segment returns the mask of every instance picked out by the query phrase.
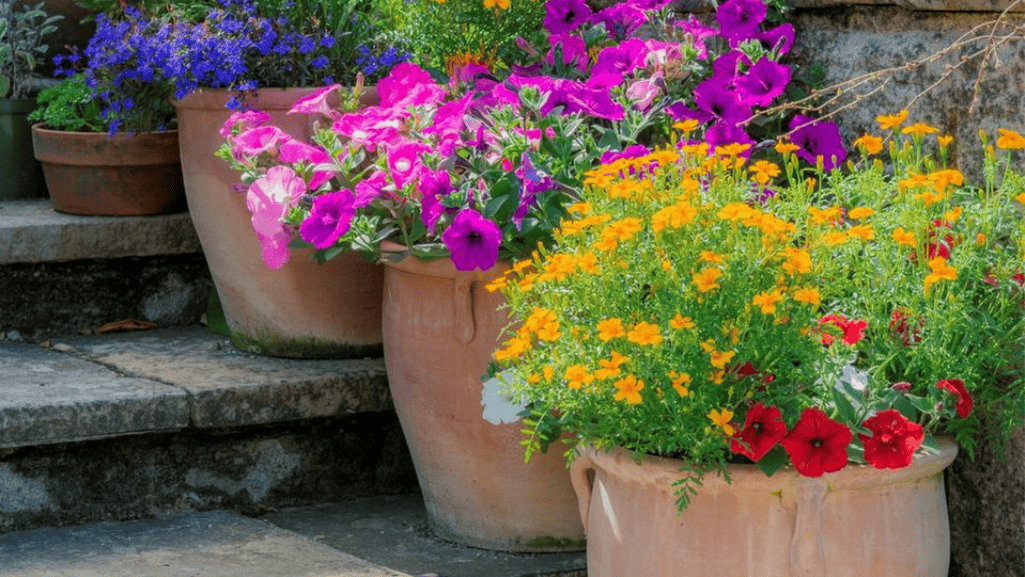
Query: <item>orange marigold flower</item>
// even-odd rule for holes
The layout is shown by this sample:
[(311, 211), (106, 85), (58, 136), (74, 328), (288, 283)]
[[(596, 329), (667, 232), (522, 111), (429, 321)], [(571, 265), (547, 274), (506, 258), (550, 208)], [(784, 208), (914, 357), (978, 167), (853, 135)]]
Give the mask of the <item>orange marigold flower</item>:
[(717, 281), (723, 274), (722, 270), (712, 267), (703, 270), (693, 275), (692, 280), (700, 292), (708, 292), (720, 287)]
[(633, 329), (628, 332), (626, 336), (628, 340), (636, 344), (643, 346), (660, 344), (663, 340), (657, 325), (652, 324), (645, 322), (639, 322)]
[(899, 244), (914, 247), (918, 244), (914, 233), (906, 231), (901, 227), (899, 227), (893, 231), (892, 238)]
[(672, 371), (669, 375), (672, 386), (681, 397), (685, 397), (689, 395), (690, 392), (687, 386), (692, 382), (690, 375), (686, 373), (678, 374)]
[(506, 360), (516, 358), (520, 356), (530, 348), (530, 341), (526, 339), (518, 337), (513, 337), (504, 343), (505, 348), (495, 351), (494, 356), (495, 360), (500, 362)]
[(676, 330), (690, 329), (696, 326), (691, 318), (682, 316), (679, 312), (669, 321), (670, 327)]
[(852, 209), (848, 212), (848, 216), (852, 219), (857, 220), (861, 220), (870, 216), (875, 213), (874, 209), (867, 207), (857, 207)]
[(905, 135), (922, 136), (938, 132), (938, 129), (932, 126), (921, 123), (916, 123), (902, 129), (901, 133)]
[(815, 306), (821, 305), (821, 297), (819, 292), (816, 288), (804, 287), (798, 289), (793, 292), (793, 297), (796, 301)]
[(1000, 135), (997, 140), (996, 146), (1001, 149), (1025, 149), (1025, 137), (1014, 131), (1003, 129), (1002, 128), (997, 130)]
[(778, 141), (774, 148), (776, 152), (782, 155), (795, 152), (800, 149), (800, 146), (788, 141)]
[(867, 241), (875, 238), (875, 232), (872, 226), (867, 224), (865, 225), (859, 225), (851, 227), (847, 232), (849, 236), (857, 237)]
[(761, 313), (767, 315), (776, 313), (776, 304), (784, 300), (782, 293), (779, 289), (775, 289), (768, 292), (764, 291), (759, 293), (753, 297), (752, 302), (755, 306), (759, 306)]
[(956, 280), (957, 276), (956, 269), (948, 265), (946, 259), (941, 257), (930, 259), (927, 263), (931, 271), (925, 278), (924, 287), (924, 293), (928, 295), (933, 284), (941, 280)]
[(857, 139), (853, 143), (855, 146), (863, 147), (866, 154), (874, 155), (882, 151), (883, 147), (883, 138), (872, 136), (866, 134)]
[(953, 136), (947, 135), (943, 136), (938, 136), (937, 139), (940, 147), (945, 148), (949, 146), (953, 140)]
[(812, 265), (810, 254), (806, 251), (801, 249), (788, 249), (787, 259), (782, 265), (783, 270), (790, 275), (803, 274), (811, 273)]
[(725, 408), (721, 411), (714, 409), (712, 409), (707, 415), (714, 425), (722, 429), (722, 430), (726, 436), (732, 437), (735, 431), (733, 426), (729, 422), (732, 418), (734, 413), (730, 410)]
[(598, 338), (603, 341), (608, 341), (614, 338), (621, 337), (626, 335), (626, 331), (620, 318), (610, 318), (599, 322), (596, 327), (598, 331)]
[(614, 400), (627, 402), (627, 404), (634, 405), (642, 402), (642, 398), (640, 391), (644, 389), (644, 382), (631, 375), (627, 376), (613, 383), (617, 390)]
[(698, 128), (699, 124), (698, 120), (692, 119), (687, 119), (687, 120), (680, 122), (675, 123), (671, 126), (674, 128), (680, 130), (684, 132), (692, 132)]
[(897, 115), (885, 115), (877, 116), (876, 120), (880, 125), (881, 129), (886, 130), (894, 129), (902, 124), (906, 119), (908, 115), (908, 110), (901, 110)]
[(586, 367), (582, 365), (575, 365), (568, 367), (564, 374), (564, 378), (567, 382), (567, 386), (573, 390), (578, 390), (584, 385), (593, 382), (595, 377), (587, 371)]

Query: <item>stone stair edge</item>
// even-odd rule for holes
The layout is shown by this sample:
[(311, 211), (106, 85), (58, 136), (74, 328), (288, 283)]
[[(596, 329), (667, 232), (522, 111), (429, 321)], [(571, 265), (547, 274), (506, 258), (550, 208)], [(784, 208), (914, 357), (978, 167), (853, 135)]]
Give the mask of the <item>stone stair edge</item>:
[(171, 214), (147, 216), (82, 216), (57, 212), (49, 199), (0, 200), (0, 265), (8, 264), (50, 262), (86, 259), (101, 259), (143, 256), (187, 254), (201, 252), (201, 246), (188, 211)]
[(301, 360), (266, 357), (237, 350), (228, 338), (201, 326), (164, 328), (54, 339), (46, 349), (38, 345), (0, 340), (0, 450), (139, 434), (252, 426), (350, 414), (393, 410), (382, 359)]

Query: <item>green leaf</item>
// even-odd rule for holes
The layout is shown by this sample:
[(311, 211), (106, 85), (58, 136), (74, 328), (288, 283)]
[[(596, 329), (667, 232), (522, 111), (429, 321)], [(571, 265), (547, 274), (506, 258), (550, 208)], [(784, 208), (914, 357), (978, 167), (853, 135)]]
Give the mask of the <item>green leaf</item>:
[(756, 463), (757, 467), (767, 476), (771, 476), (782, 467), (788, 463), (789, 459), (783, 447), (776, 445)]
[(857, 412), (854, 406), (846, 394), (838, 389), (832, 388), (832, 395), (841, 419), (847, 423), (857, 423), (858, 419)]

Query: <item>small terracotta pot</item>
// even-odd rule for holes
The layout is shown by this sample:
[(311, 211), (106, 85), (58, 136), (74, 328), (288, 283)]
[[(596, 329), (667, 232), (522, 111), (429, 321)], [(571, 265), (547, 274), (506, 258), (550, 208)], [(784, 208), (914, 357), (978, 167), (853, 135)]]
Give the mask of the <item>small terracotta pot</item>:
[(561, 445), (555, 444), (546, 455), (535, 454), (528, 465), (524, 463), (521, 428), (514, 411), (508, 420), (486, 413), (482, 376), (499, 345), (500, 331), (508, 322), (507, 314), (499, 309), (503, 296), (485, 291), (485, 285), (507, 267), (501, 264), (486, 272), (457, 272), (448, 258), (429, 262), (411, 257), (385, 265), (383, 328), (386, 367), (394, 404), (414, 462), (431, 526), (439, 536), (462, 544), (508, 551), (562, 551), (583, 549), (583, 532)]
[(184, 211), (186, 206), (178, 146), (178, 134), (176, 130), (109, 137), (108, 134), (51, 130), (37, 124), (32, 127), (32, 138), (35, 157), (42, 163), (47, 188), (56, 210), (73, 214), (115, 216), (149, 215)]
[[(199, 90), (174, 103), (179, 123), (181, 160), (190, 211), (235, 345), (244, 350), (272, 356), (300, 358), (350, 358), (381, 355), (381, 299), (383, 275), (382, 266), (362, 261), (356, 252), (344, 253), (322, 265), (310, 260), (310, 251), (293, 250), (289, 262), (276, 271), (266, 267), (243, 194), (234, 189), (241, 175), (214, 154), (224, 141), (218, 132), (232, 113), (224, 106), (231, 94), (228, 90)], [(310, 141), (311, 115), (286, 114), (296, 100), (316, 89), (281, 89), (267, 88), (258, 90), (252, 106), (270, 114), (272, 123), (300, 140)]]
[(731, 484), (716, 475), (706, 475), (688, 507), (678, 515), (672, 483), (681, 477), (682, 461), (647, 456), (638, 465), (630, 452), (617, 448), (605, 452), (586, 447), (570, 469), (587, 535), (587, 577), (687, 577), (695, 575), (752, 575), (780, 577), (945, 577), (948, 571), (950, 539), (942, 472), (957, 455), (957, 445), (941, 438), (939, 453), (917, 456), (911, 466), (898, 470), (879, 470), (867, 465), (849, 464), (845, 469), (813, 480), (786, 468), (768, 478), (754, 465), (730, 465)]

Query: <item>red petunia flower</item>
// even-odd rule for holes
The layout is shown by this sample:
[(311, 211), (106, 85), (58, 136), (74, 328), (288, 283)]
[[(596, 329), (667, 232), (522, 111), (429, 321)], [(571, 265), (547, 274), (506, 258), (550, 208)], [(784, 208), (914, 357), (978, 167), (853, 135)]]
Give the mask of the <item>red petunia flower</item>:
[(950, 258), (951, 251), (960, 241), (960, 237), (956, 237), (952, 234), (944, 234), (941, 240), (936, 240), (937, 236), (937, 232), (944, 229), (949, 230), (952, 228), (951, 223), (939, 220), (934, 220), (932, 224), (933, 228), (927, 232), (927, 236), (930, 240), (925, 247), (928, 259), (939, 257), (946, 259)]
[(894, 408), (877, 413), (862, 424), (872, 432), (871, 436), (860, 434), (858, 435), (864, 446), (864, 458), (874, 467), (880, 469), (899, 469), (911, 464), (915, 450), (920, 446), (924, 438), (924, 431), (920, 425), (909, 420)]
[(743, 429), (735, 435), (731, 443), (731, 450), (735, 453), (743, 454), (752, 460), (758, 462), (778, 442), (786, 435), (786, 426), (783, 422), (780, 411), (775, 407), (765, 407), (762, 403), (758, 403), (748, 410)]
[(841, 423), (832, 420), (821, 410), (813, 407), (804, 410), (799, 420), (793, 428), (780, 442), (788, 454), (799, 474), (809, 477), (818, 477), (825, 473), (838, 471), (844, 468), (847, 462), (847, 447), (853, 438), (851, 431)]
[(957, 395), (956, 410), (957, 414), (963, 418), (968, 417), (971, 413), (974, 407), (974, 403), (962, 380), (958, 379), (945, 379), (937, 382), (936, 387), (953, 393)]
[(902, 340), (904, 346), (910, 346), (911, 344), (921, 342), (920, 332), (924, 325), (924, 320), (919, 317), (915, 326), (911, 327), (905, 310), (898, 308), (891, 313), (890, 329), (894, 336)]
[[(821, 318), (819, 324), (832, 324), (837, 327), (842, 331), (842, 341), (848, 345), (854, 345), (864, 337), (864, 332), (868, 323), (864, 320), (850, 320), (841, 314), (830, 314)], [(822, 343), (825, 347), (831, 345), (836, 339), (833, 335), (823, 332), (821, 338)]]

